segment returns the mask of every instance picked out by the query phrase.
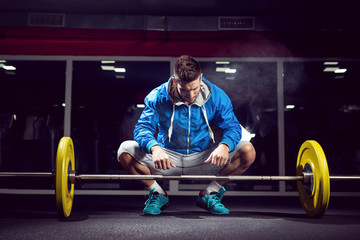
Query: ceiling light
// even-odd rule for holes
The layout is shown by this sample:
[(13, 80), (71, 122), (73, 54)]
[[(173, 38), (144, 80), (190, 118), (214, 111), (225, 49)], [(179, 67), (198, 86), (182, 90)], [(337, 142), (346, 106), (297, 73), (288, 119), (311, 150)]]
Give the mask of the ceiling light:
[(112, 71), (116, 68), (113, 66), (102, 66), (104, 65), (101, 66), (102, 70), (110, 70)]
[(336, 65), (339, 63), (337, 62), (324, 62), (324, 65)]
[(338, 69), (340, 68), (338, 67), (327, 67), (322, 71), (327, 72), (334, 72)]
[(228, 69), (230, 68), (226, 67), (216, 67), (216, 72), (224, 72)]
[(114, 71), (117, 72), (126, 72), (126, 69), (124, 68), (115, 68)]
[(231, 68), (227, 69), (226, 68), (225, 73), (236, 73), (237, 70), (235, 69), (229, 69)]
[(136, 107), (139, 108), (145, 108), (145, 104), (137, 104)]
[(216, 67), (216, 72), (220, 72), (231, 73), (236, 73), (236, 69), (231, 69), (228, 67)]
[(287, 104), (286, 109), (294, 109), (295, 107), (295, 105), (288, 105)]
[(116, 62), (114, 61), (101, 61), (102, 64), (113, 64)]
[(226, 61), (217, 61), (216, 64), (230, 64), (230, 62)]
[(4, 65), (3, 67), (5, 70), (9, 70), (12, 71), (17, 69), (13, 66)]
[(344, 73), (348, 70), (346, 69), (337, 69), (336, 68), (335, 73)]

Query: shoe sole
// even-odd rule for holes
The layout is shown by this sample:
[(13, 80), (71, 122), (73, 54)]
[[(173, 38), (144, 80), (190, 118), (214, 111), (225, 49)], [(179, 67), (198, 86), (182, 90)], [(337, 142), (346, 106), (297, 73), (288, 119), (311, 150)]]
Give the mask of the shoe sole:
[(143, 215), (151, 215), (155, 216), (156, 215), (160, 215), (162, 210), (163, 210), (167, 208), (169, 205), (169, 203), (167, 203), (160, 208), (161, 211), (158, 213), (144, 213), (143, 211)]
[(207, 211), (212, 214), (219, 215), (229, 215), (229, 211), (228, 213), (222, 213), (212, 212), (204, 205), (198, 202), (196, 202), (196, 206), (197, 206)]

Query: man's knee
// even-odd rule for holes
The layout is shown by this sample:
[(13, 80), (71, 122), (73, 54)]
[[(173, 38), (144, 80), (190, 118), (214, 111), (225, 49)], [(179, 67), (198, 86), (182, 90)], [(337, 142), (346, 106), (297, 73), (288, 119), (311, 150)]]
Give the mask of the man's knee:
[(242, 146), (238, 151), (241, 162), (241, 165), (248, 167), (253, 164), (254, 160), (255, 162), (256, 153), (255, 149), (252, 144), (246, 144)]
[[(122, 142), (117, 152), (117, 154), (119, 162), (121, 161), (124, 156), (128, 158), (124, 159), (124, 160), (128, 159), (129, 155), (131, 156), (131, 154), (129, 153), (136, 151), (136, 149), (137, 143), (135, 141), (131, 140), (127, 140), (127, 141)], [(122, 154), (125, 153), (127, 154)]]
[(124, 166), (128, 166), (132, 160), (132, 156), (128, 153), (126, 152), (121, 153), (118, 157), (118, 160), (120, 164), (124, 167)]
[(131, 162), (133, 159), (132, 155), (128, 152), (130, 150), (134, 148), (134, 141), (128, 140), (130, 141), (123, 141), (118, 150), (118, 156), (117, 158), (122, 167), (126, 169), (131, 163)]

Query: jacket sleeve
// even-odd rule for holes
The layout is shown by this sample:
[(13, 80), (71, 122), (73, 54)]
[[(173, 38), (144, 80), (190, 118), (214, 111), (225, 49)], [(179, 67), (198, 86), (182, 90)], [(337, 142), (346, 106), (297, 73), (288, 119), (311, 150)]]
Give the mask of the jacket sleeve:
[(134, 139), (145, 152), (150, 153), (150, 149), (155, 145), (159, 145), (154, 136), (156, 129), (157, 124), (159, 121), (159, 115), (156, 109), (155, 101), (151, 100), (153, 95), (157, 93), (153, 91), (146, 97), (144, 102), (145, 104), (145, 108), (142, 113), (135, 127), (134, 132)]
[(214, 122), (219, 128), (223, 130), (223, 134), (222, 138), (220, 142), (225, 144), (229, 146), (230, 152), (234, 150), (236, 146), (241, 139), (242, 135), (242, 131), (241, 126), (236, 117), (233, 111), (233, 107), (231, 102), (228, 96), (223, 91), (219, 89), (216, 96), (217, 100), (217, 110), (214, 117)]

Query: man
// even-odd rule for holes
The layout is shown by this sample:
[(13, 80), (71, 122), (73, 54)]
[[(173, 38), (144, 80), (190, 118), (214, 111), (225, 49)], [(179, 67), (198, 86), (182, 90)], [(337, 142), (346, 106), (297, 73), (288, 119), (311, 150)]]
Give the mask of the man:
[[(167, 82), (151, 91), (145, 99), (145, 107), (135, 127), (134, 134), (135, 141), (126, 141), (121, 144), (118, 153), (118, 159), (123, 168), (130, 174), (143, 175), (218, 175), (222, 176), (239, 175), (246, 171), (255, 159), (255, 150), (250, 142), (241, 140), (242, 134), (242, 129), (233, 112), (232, 104), (225, 92), (204, 78), (199, 63), (191, 56), (182, 56), (175, 62), (175, 73)], [(213, 181), (203, 190), (199, 194), (196, 205), (207, 210), (211, 213), (220, 215), (229, 214), (229, 210), (220, 202), (226, 190), (223, 186), (227, 181)], [(161, 213), (162, 209), (168, 205), (169, 200), (166, 193), (155, 180), (140, 180), (150, 191), (148, 199), (145, 203), (144, 214), (156, 215)], [(223, 132), (220, 143), (215, 143), (213, 132), (211, 128), (211, 123), (219, 127)], [(153, 137), (158, 129), (157, 138)]]

